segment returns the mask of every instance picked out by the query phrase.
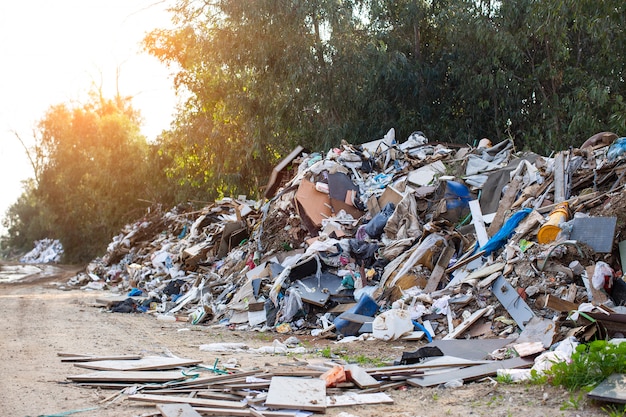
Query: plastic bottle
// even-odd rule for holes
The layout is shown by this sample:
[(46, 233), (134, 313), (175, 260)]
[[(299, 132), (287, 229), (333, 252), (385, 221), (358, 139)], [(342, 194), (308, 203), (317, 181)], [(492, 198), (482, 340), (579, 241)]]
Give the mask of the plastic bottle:
[(537, 239), (540, 244), (546, 244), (554, 241), (561, 231), (560, 224), (570, 219), (570, 213), (568, 202), (564, 202), (557, 205), (550, 214), (548, 220), (540, 229), (537, 235)]

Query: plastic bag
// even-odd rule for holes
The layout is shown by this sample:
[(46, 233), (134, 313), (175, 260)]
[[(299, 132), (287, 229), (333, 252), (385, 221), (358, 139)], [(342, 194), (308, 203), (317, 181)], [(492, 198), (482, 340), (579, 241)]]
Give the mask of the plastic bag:
[(381, 314), (374, 319), (372, 326), (373, 332), (373, 336), (377, 339), (386, 341), (391, 340), (395, 340), (408, 333), (412, 332), (414, 328), (413, 322), (411, 321), (409, 311), (398, 309), (392, 309)]
[(286, 294), (284, 298), (280, 316), (280, 320), (283, 322), (291, 322), (298, 312), (303, 308), (303, 304), (301, 296), (299, 292), (290, 289)]
[(626, 151), (626, 137), (622, 137), (614, 141), (610, 147), (607, 153), (607, 160), (612, 161), (623, 155)]
[(591, 281), (594, 288), (598, 290), (605, 288), (611, 288), (613, 280), (614, 272), (610, 266), (604, 262), (600, 261), (596, 263), (594, 272)]
[(365, 225), (365, 230), (368, 236), (374, 239), (378, 239), (382, 234), (389, 218), (393, 213), (395, 209), (395, 204), (391, 203), (387, 203), (381, 211), (373, 217), (371, 221)]

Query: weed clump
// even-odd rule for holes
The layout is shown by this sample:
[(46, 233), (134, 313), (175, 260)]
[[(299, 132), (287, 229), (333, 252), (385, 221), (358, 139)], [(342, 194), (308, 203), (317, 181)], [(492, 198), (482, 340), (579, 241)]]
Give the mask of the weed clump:
[(546, 373), (549, 381), (555, 386), (562, 386), (571, 391), (580, 389), (591, 390), (597, 385), (613, 373), (624, 373), (626, 370), (626, 342), (622, 342), (618, 344), (613, 343), (602, 340), (593, 341), (588, 344), (581, 344), (577, 346), (571, 357), (571, 361), (557, 362)]

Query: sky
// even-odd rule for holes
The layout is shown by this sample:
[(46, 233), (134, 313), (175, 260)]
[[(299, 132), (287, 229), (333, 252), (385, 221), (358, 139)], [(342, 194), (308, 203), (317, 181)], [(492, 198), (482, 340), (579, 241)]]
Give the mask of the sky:
[(30, 147), (34, 144), (33, 131), (50, 106), (58, 104), (85, 103), (89, 90), (94, 87), (101, 88), (105, 97), (114, 98), (117, 87), (121, 96), (133, 96), (132, 106), (141, 113), (144, 120), (142, 131), (150, 141), (170, 125), (177, 101), (170, 70), (154, 57), (142, 51), (140, 43), (146, 33), (154, 29), (172, 27), (167, 6), (173, 4), (172, 0), (22, 0), (0, 2), (0, 217), (4, 217), (6, 210), (20, 196), (22, 180), (34, 177), (25, 151), (16, 134)]

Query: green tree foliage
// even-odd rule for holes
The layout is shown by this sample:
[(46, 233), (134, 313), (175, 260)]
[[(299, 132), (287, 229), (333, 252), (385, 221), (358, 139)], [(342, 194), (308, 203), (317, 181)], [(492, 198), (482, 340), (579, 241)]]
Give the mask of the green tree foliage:
[(602, 130), (624, 131), (626, 123), (624, 99), (624, 3), (617, 1), (568, 0), (554, 1), (524, 0), (497, 2), (486, 0), (402, 0), (218, 1), (180, 0), (173, 10), (177, 29), (153, 31), (145, 40), (147, 50), (177, 70), (177, 86), (189, 96), (172, 129), (162, 140), (162, 150), (172, 158), (171, 177), (205, 193), (253, 192), (278, 158), (299, 143), (313, 150), (325, 150), (345, 139), (354, 144), (380, 138), (390, 127), (395, 127), (401, 140), (415, 130), (422, 130), (433, 140), (471, 143), (485, 136), (497, 141), (511, 135), (520, 147), (542, 152), (564, 148)]
[(356, 144), (378, 139), (393, 126), (400, 142), (415, 130), (422, 130), (433, 141), (471, 143), (488, 136), (494, 143), (511, 136), (518, 147), (545, 154), (581, 143), (595, 133), (608, 130), (624, 136), (626, 129), (625, 79), (626, 3), (616, 0), (515, 0), (509, 1), (475, 0), (179, 0), (172, 10), (174, 29), (152, 31), (144, 40), (146, 50), (174, 69), (176, 86), (184, 100), (169, 131), (163, 133), (150, 148), (137, 133), (137, 118), (125, 101), (95, 99), (84, 107), (53, 106), (40, 125), (40, 146), (36, 161), (44, 161), (36, 184), (28, 189), (9, 214), (15, 242), (52, 230), (60, 230), (66, 246), (79, 259), (94, 253), (122, 223), (141, 213), (143, 199), (170, 205), (195, 200), (203, 203), (224, 195), (244, 194), (256, 198), (276, 162), (299, 144), (313, 151), (325, 151), (344, 140)]
[(151, 199), (164, 200), (159, 188), (160, 169), (154, 170), (151, 164), (157, 160), (139, 131), (139, 118), (126, 99), (119, 98), (108, 100), (94, 94), (90, 102), (82, 106), (70, 107), (64, 104), (52, 106), (39, 123), (37, 129), (37, 148), (45, 158), (37, 177), (39, 183), (31, 182), (18, 201), (10, 208), (6, 222), (9, 227), (9, 244), (15, 247), (26, 247), (36, 240), (45, 237), (59, 238), (64, 247), (67, 262), (77, 262), (89, 260), (101, 254), (110, 240), (125, 224), (142, 216)]

